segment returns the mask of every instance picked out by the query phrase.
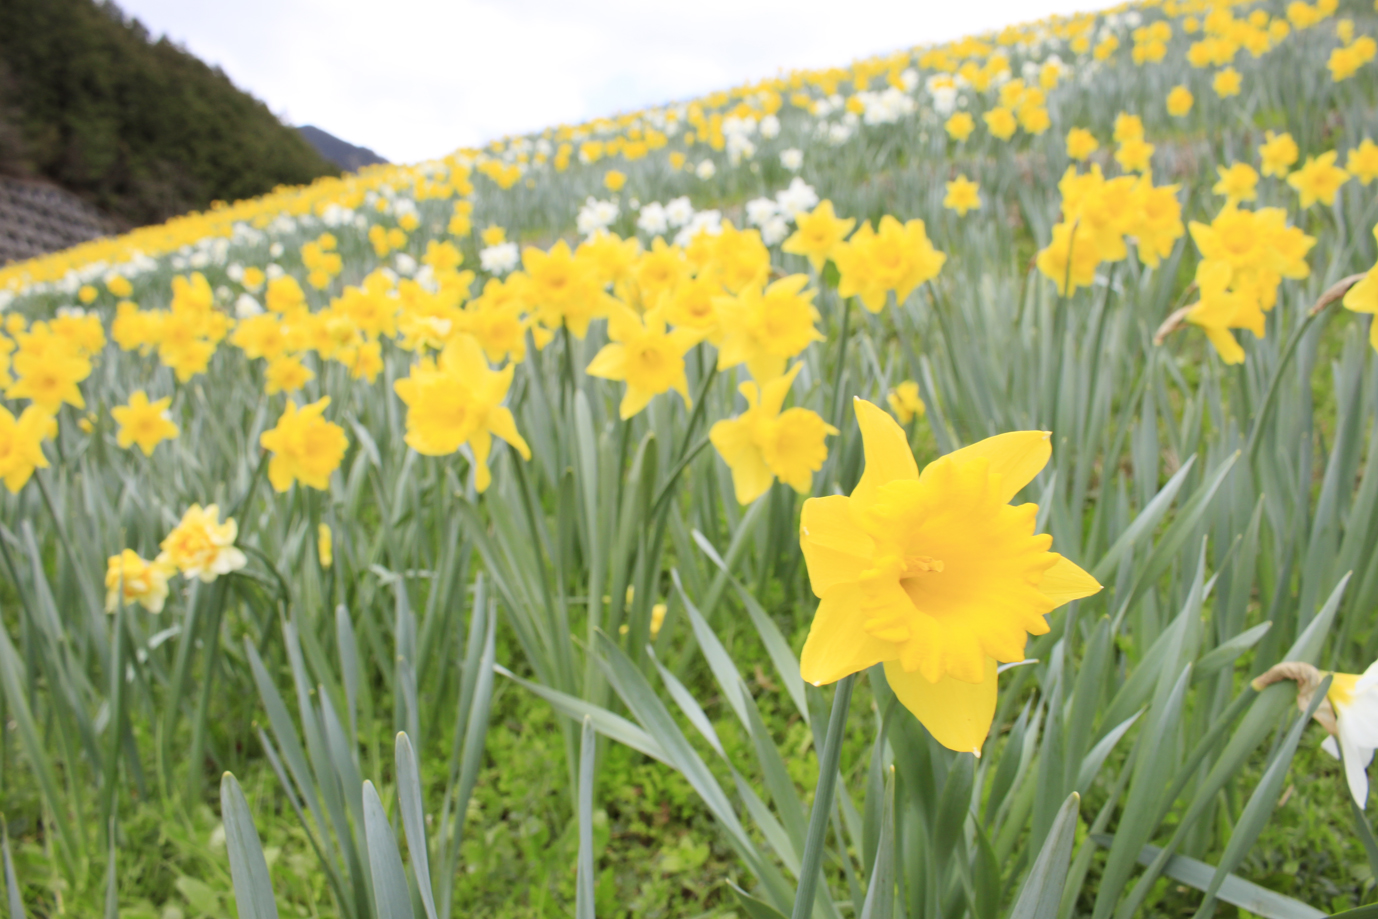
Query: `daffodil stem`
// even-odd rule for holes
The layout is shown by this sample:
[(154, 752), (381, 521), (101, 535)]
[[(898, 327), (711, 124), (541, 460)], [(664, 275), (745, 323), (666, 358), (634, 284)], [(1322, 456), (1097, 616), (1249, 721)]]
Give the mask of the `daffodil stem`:
[(832, 415), (831, 421), (834, 426), (842, 429), (842, 415), (845, 404), (842, 393), (842, 384), (850, 332), (850, 298), (843, 298), (841, 302), (842, 315), (836, 368), (834, 376)]
[(269, 452), (265, 450), (260, 450), (260, 456), (250, 480), (243, 494), (228, 511), (226, 515), (226, 519), (238, 517), (248, 505), (252, 498), (268, 464)]
[(828, 728), (819, 762), (819, 776), (814, 797), (791, 919), (807, 919), (811, 918), (824, 850), (824, 844), (834, 797), (842, 743), (856, 674), (850, 674), (838, 682), (834, 697)]
[(715, 362), (703, 375), (699, 386), (694, 395), (695, 399), (687, 425), (684, 432), (684, 436), (677, 459), (677, 464), (685, 460), (693, 446), (692, 437), (698, 423), (706, 412), (706, 401), (709, 390), (719, 370)]
[(1319, 313), (1311, 313), (1304, 318), (1285, 345), (1272, 379), (1257, 413), (1253, 428), (1250, 432), (1245, 453), (1251, 464), (1256, 454), (1261, 440), (1261, 436), (1269, 421), (1269, 415), (1279, 387), (1280, 382), (1289, 362), (1309, 327)]
[(110, 672), (110, 708), (112, 715), (109, 743), (102, 779), (102, 812), (103, 822), (108, 822), (115, 813), (117, 793), (120, 746), (125, 735), (124, 724), (124, 681), (122, 671), (124, 667), (124, 633), (125, 605), (122, 601), (115, 610), (112, 661)]
[(97, 646), (104, 667), (108, 667), (110, 663), (106, 647), (103, 643), (106, 635), (104, 615), (98, 600), (91, 592), (90, 584), (84, 574), (84, 566), (78, 563), (73, 547), (41, 473), (36, 469), (33, 478), (37, 484), (44, 503), (53, 520), (58, 542), (72, 570), (72, 576), (78, 583), (83, 597), (87, 603), (93, 626), (102, 643)]
[(192, 742), (189, 758), (189, 779), (185, 785), (187, 803), (189, 807), (200, 798), (204, 770), (201, 761), (205, 739), (209, 705), (219, 660), (221, 642), (219, 634), (228, 595), (228, 583), (223, 576), (217, 585), (213, 602), (213, 610), (206, 639), (209, 649), (205, 674), (202, 679), (193, 729)]

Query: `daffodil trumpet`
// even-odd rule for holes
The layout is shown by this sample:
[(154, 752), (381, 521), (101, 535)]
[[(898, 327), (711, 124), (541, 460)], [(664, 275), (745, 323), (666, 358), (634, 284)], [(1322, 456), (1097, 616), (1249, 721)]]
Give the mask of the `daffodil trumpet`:
[(808, 499), (801, 513), (800, 537), (811, 585), (820, 602), (801, 656), (801, 677), (814, 685), (830, 683), (879, 663), (897, 697), (944, 747), (979, 755), (995, 713), (998, 665), (1023, 661), (1027, 635), (1048, 633), (1046, 615), (1065, 603), (1095, 594), (1102, 585), (1071, 561), (1050, 551), (1052, 536), (1035, 534), (1036, 504), (1008, 504), (1044, 467), (1052, 454), (1047, 431), (1021, 431), (995, 436), (944, 456), (920, 472), (903, 430), (893, 418), (872, 403), (857, 398), (853, 403), (865, 450), (865, 471), (852, 494)]

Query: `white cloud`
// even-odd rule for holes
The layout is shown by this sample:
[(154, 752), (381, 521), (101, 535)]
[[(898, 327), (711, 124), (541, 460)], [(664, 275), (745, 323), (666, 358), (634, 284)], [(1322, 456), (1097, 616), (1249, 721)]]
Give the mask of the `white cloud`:
[(416, 161), (503, 136), (705, 93), (798, 67), (821, 68), (917, 44), (943, 40), (1045, 15), (1105, 5), (1104, 0), (988, 0), (963, 5), (881, 0), (855, 0), (845, 7), (823, 0), (698, 0), (670, 3), (641, 0), (507, 0), (392, 0), (386, 5), (360, 0), (242, 0), (233, 4), (180, 0), (124, 0), (122, 7), (157, 35), (165, 34), (224, 71), (290, 123), (310, 123), (395, 161)]

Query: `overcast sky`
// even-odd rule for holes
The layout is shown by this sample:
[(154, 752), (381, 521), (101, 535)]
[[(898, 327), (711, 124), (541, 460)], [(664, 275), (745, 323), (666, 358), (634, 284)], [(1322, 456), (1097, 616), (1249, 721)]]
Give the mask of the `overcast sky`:
[(773, 75), (782, 69), (844, 65), (857, 58), (974, 33), (1047, 15), (1108, 6), (1104, 0), (775, 0), (423, 0), (115, 0), (156, 36), (166, 35), (206, 61), (220, 66), (237, 85), (258, 97), (289, 124), (312, 124), (396, 162), (419, 161), (498, 137), (690, 97)]

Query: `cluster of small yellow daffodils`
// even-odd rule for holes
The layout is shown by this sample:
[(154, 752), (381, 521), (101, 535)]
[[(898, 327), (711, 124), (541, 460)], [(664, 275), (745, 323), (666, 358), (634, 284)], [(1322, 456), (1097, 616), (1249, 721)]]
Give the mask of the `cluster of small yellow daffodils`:
[(1038, 253), (1036, 264), (1040, 271), (1054, 282), (1059, 292), (1067, 296), (1092, 282), (1101, 263), (1122, 261), (1129, 254), (1127, 240), (1134, 239), (1139, 262), (1155, 268), (1184, 233), (1177, 185), (1155, 186), (1147, 174), (1106, 179), (1097, 163), (1084, 173), (1070, 166), (1058, 185), (1062, 195), (1062, 219), (1053, 227), (1051, 243)]
[(179, 523), (160, 544), (161, 552), (152, 560), (145, 560), (129, 548), (108, 559), (105, 581), (107, 611), (112, 612), (121, 604), (138, 603), (152, 613), (161, 612), (169, 592), (168, 579), (176, 573), (208, 583), (220, 576), (242, 569), (247, 561), (243, 552), (234, 545), (238, 532), (236, 520), (219, 521), (219, 508), (213, 504), (204, 508), (194, 503), (187, 510)]
[(1245, 353), (1230, 329), (1248, 329), (1261, 338), (1265, 333), (1265, 314), (1277, 303), (1278, 289), (1283, 278), (1300, 279), (1311, 273), (1305, 257), (1316, 241), (1296, 227), (1288, 226), (1286, 212), (1279, 208), (1242, 209), (1229, 202), (1209, 225), (1193, 221), (1189, 229), (1201, 255), (1195, 278), (1199, 298), (1187, 311), (1185, 320), (1201, 328), (1225, 363), (1241, 363)]
[(953, 750), (979, 754), (995, 712), (998, 664), (1023, 661), (1026, 635), (1049, 632), (1045, 616), (1063, 603), (1097, 593), (1101, 586), (1077, 565), (1051, 551), (1052, 536), (1035, 534), (1036, 504), (1008, 504), (1042, 469), (1051, 455), (1048, 432), (1028, 431), (998, 435), (949, 454), (919, 471), (903, 430), (878, 407), (857, 398), (854, 406), (865, 449), (865, 472), (850, 496), (811, 498), (804, 505), (800, 525), (801, 543), (812, 588), (821, 600), (801, 656), (802, 678), (818, 686), (881, 663), (894, 693), (940, 743)]
[(75, 308), (62, 311), (50, 321), (38, 321), (27, 326), (23, 317), (15, 313), (6, 318), (5, 328), (13, 338), (0, 334), (0, 385), (8, 399), (23, 399), (29, 402), (17, 418), (9, 409), (0, 405), (0, 476), (11, 493), (18, 493), (37, 469), (48, 467), (41, 443), (57, 435), (56, 415), (64, 403), (81, 410), (87, 406), (78, 385), (91, 374), (93, 357), (104, 347), (106, 338), (100, 317)]

